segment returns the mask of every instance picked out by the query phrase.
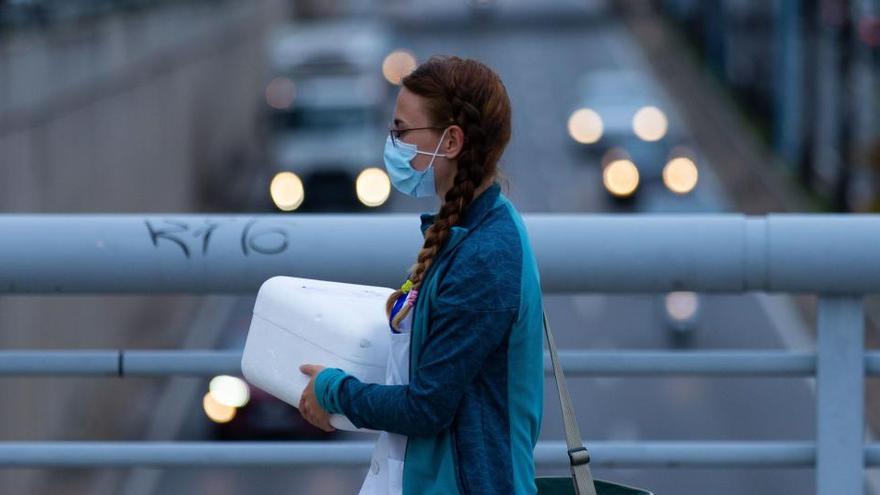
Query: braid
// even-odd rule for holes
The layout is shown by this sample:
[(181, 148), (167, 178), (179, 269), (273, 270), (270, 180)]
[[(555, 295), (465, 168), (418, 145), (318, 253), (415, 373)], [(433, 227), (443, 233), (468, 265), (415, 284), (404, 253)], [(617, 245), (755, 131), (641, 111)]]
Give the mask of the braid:
[[(510, 111), (506, 93), (497, 76), (492, 70), (477, 61), (455, 57), (433, 57), (403, 79), (403, 85), (414, 92), (428, 98), (428, 110), (434, 121), (461, 127), (465, 137), (461, 150), (457, 158), (457, 172), (432, 225), (426, 232), (423, 245), (409, 271), (413, 290), (419, 290), (426, 274), (440, 250), (448, 240), (452, 227), (458, 224), (472, 202), (476, 190), (488, 175), (498, 175), (496, 164), (510, 136)], [(391, 322), (394, 328), (399, 328), (400, 323), (409, 313), (414, 302), (407, 301)], [(390, 316), (393, 306), (404, 291), (398, 289), (386, 300), (386, 314)]]
[[(476, 188), (465, 168), (459, 168), (452, 186), (446, 196), (446, 201), (441, 208), (433, 225), (428, 229), (423, 246), (418, 255), (417, 260), (413, 267), (410, 279), (413, 283), (411, 290), (419, 290), (425, 274), (432, 264), (440, 249), (448, 239), (451, 227), (457, 224), (463, 213), (464, 205), (472, 200), (474, 191)], [(392, 322), (394, 328), (399, 328), (399, 324), (408, 314), (413, 304), (406, 303), (396, 315)], [(402, 290), (397, 290), (385, 305), (389, 316), (395, 300), (402, 294)]]

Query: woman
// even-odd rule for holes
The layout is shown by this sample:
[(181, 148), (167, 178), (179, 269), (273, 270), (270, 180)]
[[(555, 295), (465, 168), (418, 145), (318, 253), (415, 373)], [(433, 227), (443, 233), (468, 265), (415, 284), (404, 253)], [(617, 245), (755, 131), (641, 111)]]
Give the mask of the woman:
[[(311, 377), (299, 407), (304, 417), (320, 428), (330, 431), (329, 413), (345, 414), (355, 426), (389, 432), (381, 454), (376, 454), (361, 493), (449, 494), (535, 494), (533, 450), (540, 432), (543, 407), (543, 307), (538, 269), (519, 213), (500, 190), (498, 163), (511, 135), (511, 111), (507, 93), (497, 74), (476, 60), (436, 56), (423, 63), (402, 80), (385, 149), (385, 164), (395, 188), (415, 197), (438, 195), (442, 200), (438, 213), (420, 215), (424, 243), (404, 285), (390, 296), (385, 306), (392, 332), (392, 364), (395, 356), (402, 371), (390, 384), (365, 383), (339, 369), (304, 364), (300, 369)], [(403, 486), (375, 487), (370, 478), (384, 469)], [(405, 359), (395, 352), (407, 347)]]

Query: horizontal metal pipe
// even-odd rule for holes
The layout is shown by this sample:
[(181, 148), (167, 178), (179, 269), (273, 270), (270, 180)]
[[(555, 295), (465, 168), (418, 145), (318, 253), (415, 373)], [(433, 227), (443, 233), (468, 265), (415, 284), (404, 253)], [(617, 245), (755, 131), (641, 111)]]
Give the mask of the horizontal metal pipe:
[[(568, 377), (615, 376), (682, 376), (686, 375), (707, 376), (814, 376), (816, 369), (816, 357), (815, 353), (771, 351), (677, 351), (673, 352), (653, 351), (564, 351), (559, 351), (560, 363)], [(0, 376), (212, 376), (220, 374), (240, 375), (241, 351), (141, 350), (109, 350), (53, 351), (19, 350), (15, 351), (0, 351)], [(880, 375), (880, 352), (865, 353), (866, 375)], [(545, 352), (545, 375), (552, 376), (549, 353)]]
[(120, 376), (157, 376), (170, 375), (211, 376), (220, 374), (241, 375), (241, 351), (126, 351), (123, 356)]
[[(400, 283), (422, 242), (419, 215), (414, 214), (306, 214), (212, 215), (143, 214), (66, 215), (0, 214), (0, 293), (30, 294), (51, 293), (254, 293), (263, 281), (277, 274), (394, 287)], [(603, 293), (663, 292), (667, 291), (730, 292), (754, 291), (839, 294), (880, 293), (880, 214), (771, 214), (764, 216), (713, 214), (617, 215), (609, 214), (524, 214), (524, 219), (541, 269), (543, 289), (549, 293), (595, 292)]]
[[(816, 374), (816, 353), (768, 351), (699, 351), (689, 352), (677, 351), (673, 352), (657, 351), (564, 351), (559, 353), (561, 362), (567, 375), (576, 376), (628, 376), (661, 375), (665, 376), (688, 375), (715, 376), (807, 376)], [(545, 352), (545, 371), (550, 372), (549, 354)]]
[[(246, 467), (331, 465), (336, 466), (362, 466), (369, 462), (374, 441), (329, 441), (325, 442), (0, 442), (0, 468), (38, 467), (94, 468), (99, 467)], [(606, 467), (652, 467), (675, 468), (700, 467), (724, 468), (747, 467), (812, 467), (815, 463), (816, 451), (814, 442), (628, 442), (586, 441), (594, 465)], [(568, 462), (565, 443), (561, 441), (542, 441), (535, 448), (535, 463), (540, 466), (565, 466)], [(866, 465), (878, 466), (878, 444), (872, 444), (866, 451)]]
[(14, 351), (0, 351), (0, 376), (71, 376), (118, 375), (120, 356), (119, 351), (109, 350), (60, 350), (56, 351), (34, 350), (16, 350)]

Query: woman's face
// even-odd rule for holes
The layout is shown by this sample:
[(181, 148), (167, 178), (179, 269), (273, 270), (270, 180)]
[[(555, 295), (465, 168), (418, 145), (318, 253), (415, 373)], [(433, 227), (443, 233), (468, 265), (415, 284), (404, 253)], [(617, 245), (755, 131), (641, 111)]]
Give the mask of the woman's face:
[[(417, 154), (410, 163), (415, 170), (422, 171), (426, 170), (433, 157), (433, 166), (436, 191), (441, 201), (451, 186), (457, 170), (457, 162), (455, 158), (459, 154), (463, 141), (463, 131), (458, 125), (451, 125), (446, 130), (446, 134), (440, 142), (444, 129), (424, 129), (400, 133), (400, 141), (416, 145), (419, 151), (440, 154), (435, 157), (429, 155)], [(397, 97), (392, 125), (396, 128), (401, 130), (432, 126), (424, 105), (425, 99), (402, 86)]]

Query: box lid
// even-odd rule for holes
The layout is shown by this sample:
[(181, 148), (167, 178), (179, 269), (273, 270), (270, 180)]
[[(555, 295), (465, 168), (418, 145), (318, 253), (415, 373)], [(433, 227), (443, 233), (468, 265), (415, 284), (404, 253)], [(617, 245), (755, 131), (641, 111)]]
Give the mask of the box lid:
[(383, 345), (377, 339), (387, 339), (390, 332), (385, 311), (385, 302), (394, 290), (389, 288), (284, 276), (276, 276), (265, 281), (259, 289), (253, 313), (277, 326), (334, 354), (354, 362), (368, 363), (374, 354), (376, 346)]

